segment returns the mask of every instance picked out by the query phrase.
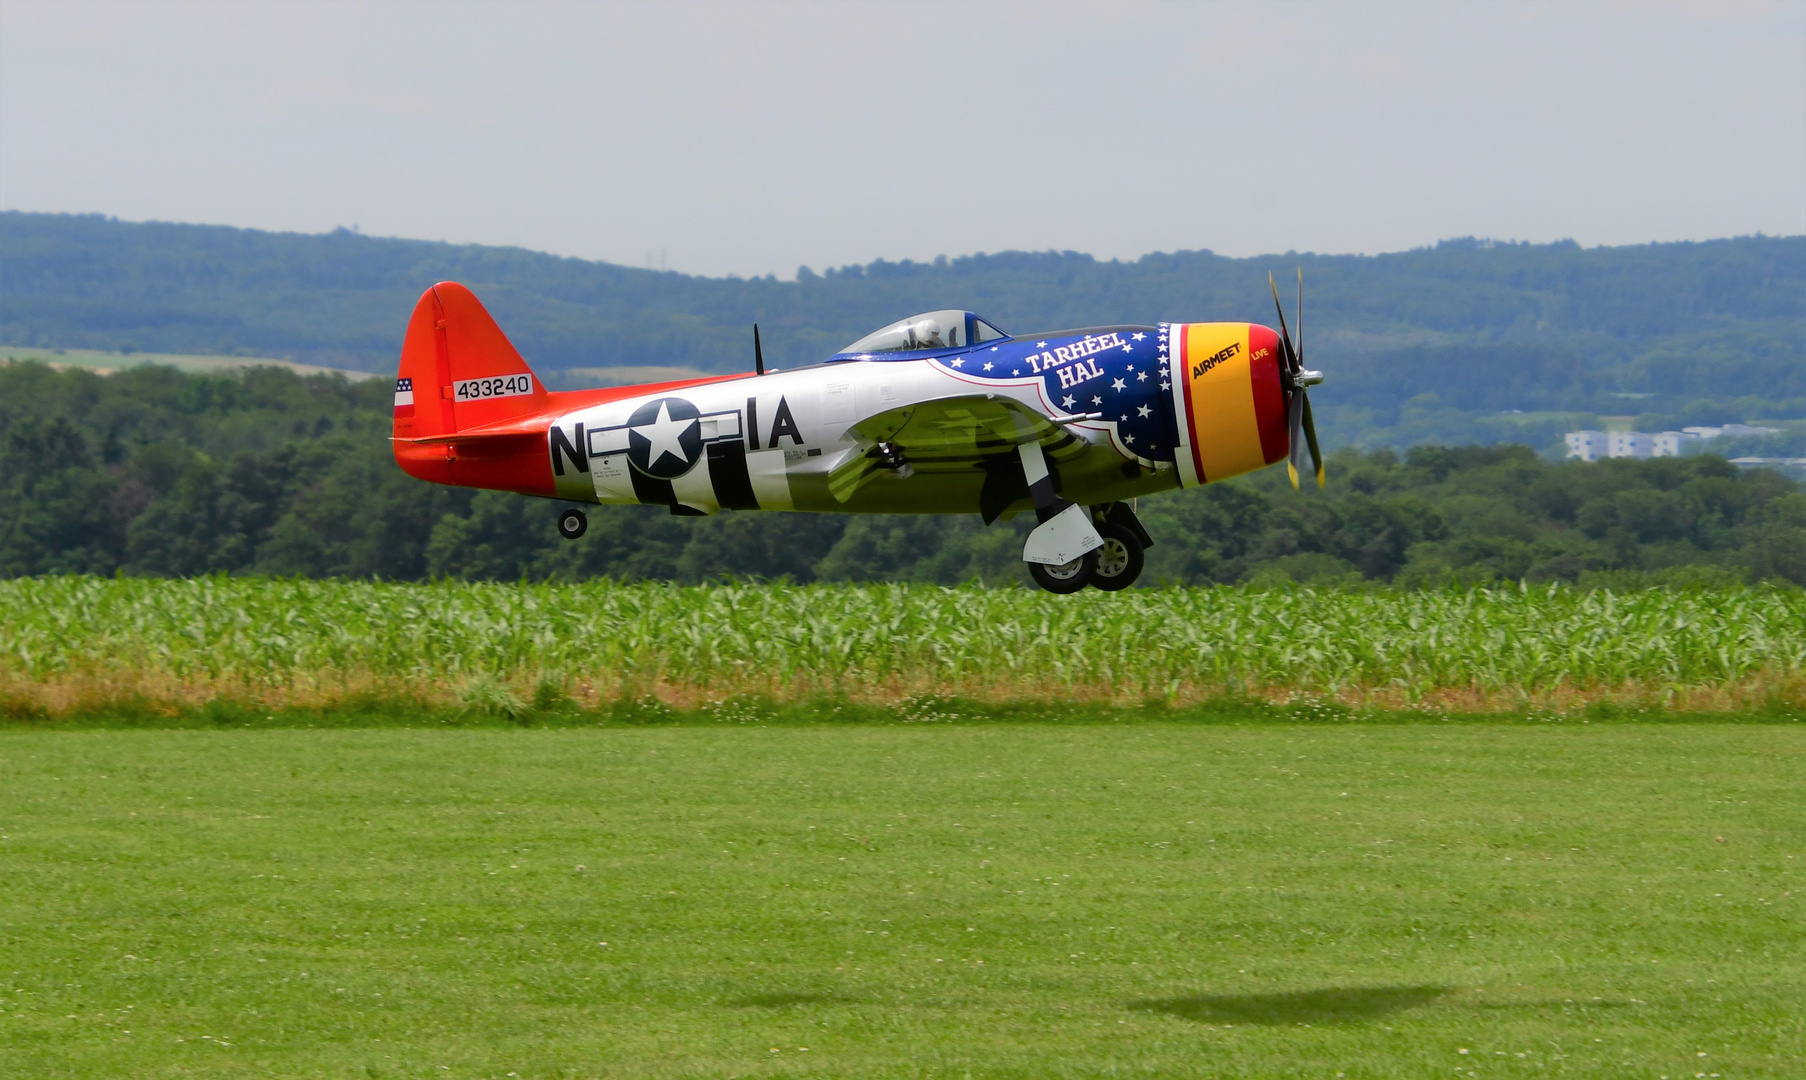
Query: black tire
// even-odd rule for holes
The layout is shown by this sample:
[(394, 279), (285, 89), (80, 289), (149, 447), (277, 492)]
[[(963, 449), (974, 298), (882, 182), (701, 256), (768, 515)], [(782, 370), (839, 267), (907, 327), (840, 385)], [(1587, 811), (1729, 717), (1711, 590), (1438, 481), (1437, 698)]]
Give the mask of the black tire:
[(1092, 586), (1104, 591), (1118, 591), (1131, 586), (1139, 577), (1145, 562), (1143, 545), (1133, 531), (1123, 526), (1107, 523), (1097, 526), (1098, 535), (1104, 540), (1104, 545), (1093, 553), (1097, 561), (1096, 571), (1090, 582)]
[(1037, 563), (1027, 563), (1030, 575), (1038, 586), (1051, 593), (1064, 595), (1079, 592), (1091, 583), (1097, 564), (1097, 555), (1094, 550), (1073, 561), (1056, 567)]
[(558, 519), (558, 530), (561, 536), (568, 540), (575, 540), (583, 536), (587, 529), (587, 517), (580, 509), (568, 509), (561, 513)]

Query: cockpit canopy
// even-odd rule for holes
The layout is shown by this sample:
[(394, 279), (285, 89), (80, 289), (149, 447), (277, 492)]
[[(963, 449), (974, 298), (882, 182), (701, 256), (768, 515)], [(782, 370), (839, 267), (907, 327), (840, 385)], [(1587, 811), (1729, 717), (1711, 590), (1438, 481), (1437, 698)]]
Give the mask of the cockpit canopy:
[(868, 335), (841, 350), (837, 358), (864, 358), (876, 354), (953, 349), (1004, 339), (1009, 336), (970, 312), (950, 309), (919, 314), (899, 320)]

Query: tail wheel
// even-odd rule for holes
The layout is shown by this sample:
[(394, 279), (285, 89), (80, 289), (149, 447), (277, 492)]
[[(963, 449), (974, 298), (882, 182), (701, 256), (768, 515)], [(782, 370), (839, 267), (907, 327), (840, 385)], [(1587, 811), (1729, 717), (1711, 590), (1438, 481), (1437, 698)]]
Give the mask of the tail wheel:
[(558, 529), (561, 536), (568, 540), (575, 540), (584, 535), (587, 529), (587, 517), (580, 509), (566, 509), (558, 518)]
[(1037, 585), (1048, 592), (1062, 595), (1076, 593), (1092, 583), (1098, 564), (1097, 552), (1093, 551), (1067, 563), (1056, 566), (1037, 563), (1027, 563), (1030, 574)]
[(1129, 528), (1107, 523), (1096, 527), (1105, 544), (1093, 553), (1097, 561), (1096, 571), (1090, 582), (1092, 586), (1105, 591), (1116, 591), (1129, 587), (1138, 579), (1144, 564), (1144, 549), (1138, 537)]

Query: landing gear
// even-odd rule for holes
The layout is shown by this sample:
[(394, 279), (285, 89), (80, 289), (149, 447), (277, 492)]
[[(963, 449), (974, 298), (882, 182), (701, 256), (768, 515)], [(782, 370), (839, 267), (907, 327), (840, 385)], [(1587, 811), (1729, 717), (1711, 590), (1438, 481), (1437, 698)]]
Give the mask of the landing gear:
[(587, 529), (587, 516), (580, 510), (572, 508), (561, 513), (558, 519), (558, 530), (561, 536), (568, 540), (575, 540), (583, 536)]
[(1129, 505), (1118, 501), (1085, 509), (1058, 496), (1056, 484), (1038, 442), (1029, 441), (1017, 446), (1025, 482), (1039, 522), (1024, 544), (1023, 558), (1036, 585), (1053, 594), (1073, 594), (1091, 584), (1104, 591), (1118, 591), (1134, 584), (1144, 566), (1144, 550), (1153, 543)]
[(1089, 556), (1096, 560), (1096, 568), (1089, 584), (1103, 591), (1116, 591), (1127, 588), (1138, 579), (1144, 564), (1144, 549), (1140, 539), (1132, 530), (1122, 525), (1106, 522), (1097, 525), (1097, 531), (1105, 543)]
[(1093, 578), (1097, 564), (1096, 550), (1102, 543), (1092, 527), (1089, 515), (1078, 506), (1058, 497), (1055, 484), (1038, 441), (1027, 441), (1016, 446), (1024, 478), (1039, 523), (1024, 542), (1023, 558), (1035, 583), (1046, 591), (1057, 594), (1071, 594), (1082, 590)]
[(1094, 582), (1098, 566), (1098, 552), (1095, 550), (1064, 564), (1054, 565), (1027, 563), (1031, 577), (1039, 587), (1049, 592), (1062, 595), (1076, 593)]

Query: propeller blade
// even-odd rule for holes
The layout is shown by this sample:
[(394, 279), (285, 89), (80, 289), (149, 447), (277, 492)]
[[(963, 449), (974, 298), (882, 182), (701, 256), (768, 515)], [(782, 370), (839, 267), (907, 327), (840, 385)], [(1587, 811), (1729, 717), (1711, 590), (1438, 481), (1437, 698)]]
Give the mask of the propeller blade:
[(1282, 345), (1287, 362), (1288, 370), (1295, 372), (1300, 366), (1297, 354), (1294, 348), (1283, 312), (1283, 308), (1277, 293), (1276, 280), (1270, 271), (1269, 279), (1282, 332)]
[(1288, 475), (1295, 490), (1299, 488), (1299, 479), (1307, 450), (1313, 473), (1320, 489), (1324, 488), (1326, 478), (1306, 387), (1322, 381), (1321, 373), (1304, 370), (1302, 366), (1303, 337), (1302, 332), (1302, 265), (1297, 268), (1298, 284), (1296, 315), (1299, 334), (1295, 348), (1285, 319), (1274, 276), (1269, 272), (1269, 282), (1281, 328), (1283, 349), (1286, 355), (1287, 369), (1282, 375), (1282, 385), (1288, 389), (1287, 420), (1289, 444), (1287, 465)]
[(1302, 268), (1299, 264), (1297, 271), (1296, 325), (1298, 332), (1296, 342), (1297, 359), (1298, 365), (1302, 368), (1304, 361), (1304, 344), (1302, 314)]
[(1318, 486), (1321, 490), (1325, 485), (1325, 472), (1307, 394), (1301, 386), (1296, 397), (1302, 402), (1302, 424)]
[(1303, 425), (1304, 393), (1300, 390), (1292, 393), (1287, 405), (1287, 421), (1289, 444), (1287, 467), (1288, 475), (1295, 491), (1299, 488), (1299, 475), (1305, 463), (1306, 450)]
[(753, 327), (755, 347), (755, 373), (762, 376), (765, 372), (759, 332), (756, 322)]

